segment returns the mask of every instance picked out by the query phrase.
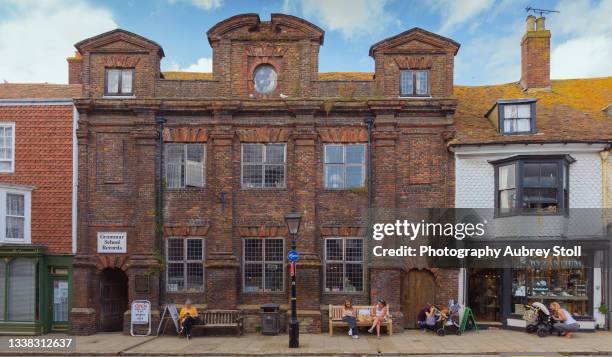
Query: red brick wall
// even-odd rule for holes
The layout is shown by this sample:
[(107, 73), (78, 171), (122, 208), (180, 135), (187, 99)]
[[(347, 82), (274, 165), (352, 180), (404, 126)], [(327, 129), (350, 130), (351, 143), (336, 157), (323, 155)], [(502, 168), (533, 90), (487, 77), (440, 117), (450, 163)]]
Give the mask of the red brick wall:
[(526, 32), (521, 42), (521, 85), (525, 88), (547, 88), (551, 86), (550, 77), (550, 41), (551, 33), (547, 30), (537, 30)]
[(66, 105), (34, 105), (0, 106), (0, 121), (15, 122), (15, 173), (0, 173), (0, 182), (21, 185), (28, 185), (36, 187), (32, 192), (31, 229), (32, 244), (47, 245), (51, 253), (72, 253), (72, 187), (73, 147), (72, 143), (73, 133), (73, 104)]

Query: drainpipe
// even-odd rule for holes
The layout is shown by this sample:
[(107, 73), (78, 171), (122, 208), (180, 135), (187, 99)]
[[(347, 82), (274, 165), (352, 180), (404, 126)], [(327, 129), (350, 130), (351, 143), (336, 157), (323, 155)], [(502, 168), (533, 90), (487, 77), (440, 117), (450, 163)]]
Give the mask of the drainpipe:
[[(607, 168), (610, 149), (610, 147), (600, 152), (602, 175), (602, 213), (603, 234), (607, 236), (608, 232), (608, 218), (610, 207), (609, 209), (608, 185)], [(612, 304), (612, 287), (610, 286), (612, 283), (612, 268), (610, 265), (608, 258), (608, 266), (602, 266), (600, 270), (605, 273), (601, 280), (602, 287), (601, 291), (607, 295), (602, 298), (602, 303), (606, 301), (609, 309)], [(608, 321), (606, 321), (608, 329), (612, 331), (612, 313), (609, 311), (604, 318)], [(608, 253), (604, 253), (604, 257), (612, 255), (612, 250), (608, 249)]]
[(368, 202), (368, 210), (371, 210), (373, 205), (372, 178), (373, 174), (372, 163), (372, 130), (374, 122), (374, 117), (369, 117), (365, 119), (364, 118), (364, 122), (367, 126), (367, 151), (368, 149), (367, 156), (367, 176)]
[[(367, 169), (366, 176), (367, 184), (368, 206), (368, 224), (371, 226), (373, 222), (370, 221), (374, 218), (372, 217), (373, 199), (373, 188), (372, 147), (372, 130), (374, 123), (374, 117), (368, 117), (364, 119), (364, 122), (367, 126)], [(367, 287), (368, 289), (368, 299), (370, 305), (371, 301), (370, 286), (371, 278), (370, 269), (368, 269)], [(368, 236), (371, 236), (371, 232), (368, 230)]]
[[(159, 151), (157, 157), (157, 172), (156, 205), (156, 229), (155, 227), (157, 247), (159, 249), (159, 253), (163, 258), (163, 233), (162, 229), (163, 223), (163, 196), (164, 192), (163, 179), (163, 164), (164, 142), (163, 138), (164, 124), (166, 123), (166, 119), (160, 116), (156, 116), (155, 120), (158, 127), (158, 138), (159, 142), (158, 145)], [(163, 274), (161, 274), (162, 266), (158, 277), (159, 295), (159, 302), (165, 301), (165, 292)]]

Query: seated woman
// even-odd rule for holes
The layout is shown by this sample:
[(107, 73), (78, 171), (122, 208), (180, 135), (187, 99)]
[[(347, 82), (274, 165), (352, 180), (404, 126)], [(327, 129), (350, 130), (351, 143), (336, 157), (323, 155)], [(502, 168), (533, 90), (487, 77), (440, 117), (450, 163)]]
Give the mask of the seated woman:
[(558, 321), (553, 324), (553, 328), (557, 331), (563, 333), (566, 338), (570, 338), (573, 336), (573, 332), (579, 331), (580, 326), (569, 312), (560, 306), (559, 302), (553, 302), (549, 305), (554, 319)]
[(374, 318), (373, 323), (371, 327), (368, 331), (369, 333), (373, 333), (374, 328), (376, 328), (377, 338), (380, 339), (380, 328), (381, 324), (385, 321), (386, 317), (388, 314), (388, 310), (386, 302), (383, 298), (379, 298), (376, 305)]
[(180, 327), (179, 334), (184, 335), (189, 339), (191, 338), (191, 332), (193, 325), (199, 324), (200, 320), (198, 316), (198, 313), (196, 308), (192, 306), (192, 302), (190, 299), (186, 299), (184, 306), (180, 309), (179, 318)]
[[(435, 306), (431, 305), (432, 306), (427, 306), (419, 313), (418, 322), (418, 327), (425, 329), (433, 329), (437, 321), (436, 310)], [(420, 319), (423, 318), (423, 320)]]
[(342, 320), (346, 322), (349, 326), (348, 335), (355, 339), (359, 338), (358, 334), (357, 323), (357, 315), (356, 311), (353, 307), (351, 301), (347, 299), (344, 303), (342, 310)]

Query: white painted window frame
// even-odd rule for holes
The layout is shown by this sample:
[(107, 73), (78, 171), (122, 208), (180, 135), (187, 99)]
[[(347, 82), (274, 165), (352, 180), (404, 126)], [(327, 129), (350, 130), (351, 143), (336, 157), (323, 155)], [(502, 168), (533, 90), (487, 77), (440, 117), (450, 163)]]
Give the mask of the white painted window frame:
[[(22, 188), (5, 186), (0, 186), (0, 242), (12, 244), (31, 244), (31, 189)], [(7, 204), (7, 194), (15, 194), (24, 196), (24, 235), (23, 239), (6, 238)]]
[(15, 122), (0, 122), (0, 127), (3, 128), (11, 128), (12, 130), (12, 137), (11, 158), (10, 160), (11, 164), (11, 168), (7, 170), (4, 170), (0, 169), (0, 173), (14, 173), (15, 171), (15, 150), (16, 144), (15, 146), (16, 141)]

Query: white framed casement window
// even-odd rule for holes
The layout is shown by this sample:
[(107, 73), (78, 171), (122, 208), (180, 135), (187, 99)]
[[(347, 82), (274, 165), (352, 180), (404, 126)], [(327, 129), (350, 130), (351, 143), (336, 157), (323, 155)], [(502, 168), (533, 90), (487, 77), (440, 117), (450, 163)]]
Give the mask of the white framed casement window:
[(166, 184), (168, 188), (203, 187), (205, 186), (205, 146), (202, 144), (165, 144), (165, 164)]
[(107, 68), (105, 71), (105, 96), (131, 96), (134, 94), (133, 89), (133, 84), (134, 68)]
[(283, 292), (285, 284), (284, 265), (285, 250), (283, 238), (243, 238), (243, 292), (247, 293), (268, 292)]
[(15, 122), (0, 122), (0, 173), (13, 173), (15, 169)]
[(324, 187), (330, 189), (341, 189), (362, 188), (365, 184), (365, 144), (328, 144), (324, 146)]
[(242, 144), (241, 151), (241, 186), (244, 188), (285, 188), (286, 158), (286, 144), (281, 144), (275, 143), (273, 144)]
[(531, 111), (535, 108), (535, 103), (518, 103), (516, 104), (504, 104), (500, 106), (500, 118), (503, 124), (502, 129), (502, 133), (506, 134), (529, 133), (534, 132), (534, 119)]
[(166, 275), (166, 290), (169, 292), (200, 292), (204, 291), (204, 261), (205, 257), (204, 248), (204, 238), (199, 238), (189, 237), (185, 238), (181, 237), (168, 237), (166, 247), (166, 260), (167, 264)]
[(31, 244), (31, 188), (22, 188), (18, 186), (4, 185), (0, 185), (0, 242), (6, 243), (25, 244)]
[(330, 293), (341, 292), (345, 293), (354, 292), (363, 292), (364, 284), (364, 260), (363, 239), (356, 237), (335, 237), (325, 239), (325, 263), (324, 288), (326, 293)]

